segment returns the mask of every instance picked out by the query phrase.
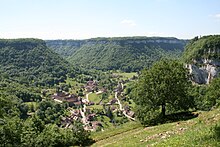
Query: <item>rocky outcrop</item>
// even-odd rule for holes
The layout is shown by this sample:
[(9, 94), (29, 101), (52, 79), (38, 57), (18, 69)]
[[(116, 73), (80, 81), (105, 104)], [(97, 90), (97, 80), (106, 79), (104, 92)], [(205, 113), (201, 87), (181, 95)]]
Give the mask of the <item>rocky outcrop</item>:
[(199, 84), (209, 84), (213, 78), (219, 76), (220, 70), (220, 35), (208, 35), (210, 36), (196, 37), (188, 42), (187, 46), (186, 44), (185, 50), (183, 54), (183, 59), (186, 63), (188, 68), (190, 69), (190, 73), (192, 74), (192, 81)]
[(187, 66), (189, 69), (190, 73), (192, 76), (192, 81), (199, 84), (209, 84), (211, 80), (219, 75), (220, 71), (220, 60), (218, 59), (202, 59), (200, 60), (193, 60), (195, 61), (191, 64), (188, 64)]

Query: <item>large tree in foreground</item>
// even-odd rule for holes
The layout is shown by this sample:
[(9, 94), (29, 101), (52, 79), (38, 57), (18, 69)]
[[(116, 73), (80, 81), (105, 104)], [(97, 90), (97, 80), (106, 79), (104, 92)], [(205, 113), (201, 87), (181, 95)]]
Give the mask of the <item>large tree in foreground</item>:
[(191, 85), (191, 82), (189, 81), (188, 72), (184, 67), (184, 65), (174, 60), (161, 60), (153, 65), (151, 69), (147, 70), (143, 70), (141, 75), (134, 88), (133, 93), (134, 100), (137, 105), (136, 109), (137, 113), (137, 116), (142, 123), (148, 123), (148, 122), (156, 119), (161, 116), (164, 117), (168, 108), (171, 112), (182, 110), (187, 110), (192, 104), (192, 100), (188, 96), (188, 89)]

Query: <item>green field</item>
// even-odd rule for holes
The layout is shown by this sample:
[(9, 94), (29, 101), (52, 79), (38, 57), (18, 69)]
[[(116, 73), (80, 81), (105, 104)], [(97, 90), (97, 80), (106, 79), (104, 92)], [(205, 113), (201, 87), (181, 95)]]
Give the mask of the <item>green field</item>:
[(137, 146), (165, 146), (163, 147), (170, 146), (187, 146), (185, 147), (192, 146), (220, 146), (220, 140), (214, 137), (212, 129), (214, 126), (220, 122), (220, 118), (219, 109), (208, 112), (199, 112), (199, 117), (191, 119), (185, 121), (181, 121), (170, 123), (149, 127), (144, 128), (134, 122), (127, 123), (121, 126), (121, 128), (110, 129), (103, 132), (99, 132), (92, 134), (93, 139), (97, 142), (91, 146), (110, 146), (108, 147), (117, 146), (132, 146), (130, 147)]
[(89, 97), (89, 101), (91, 101), (95, 103), (99, 103), (101, 99), (101, 95), (97, 95), (96, 93), (91, 93), (90, 95), (89, 93), (88, 99)]
[(137, 73), (135, 72), (128, 73), (124, 72), (119, 72), (117, 73), (113, 73), (116, 75), (122, 76), (122, 79), (124, 80), (134, 77), (132, 76), (137, 76)]
[(102, 111), (103, 107), (102, 105), (89, 105), (91, 106), (87, 106), (87, 108), (94, 109), (101, 109)]

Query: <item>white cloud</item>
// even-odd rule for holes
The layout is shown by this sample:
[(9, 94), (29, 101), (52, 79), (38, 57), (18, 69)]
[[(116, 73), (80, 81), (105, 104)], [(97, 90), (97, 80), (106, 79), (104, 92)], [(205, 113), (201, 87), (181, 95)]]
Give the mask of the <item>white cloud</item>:
[(127, 19), (125, 19), (120, 22), (120, 23), (127, 26), (131, 27), (135, 27), (137, 25), (135, 21), (133, 20)]
[(220, 19), (220, 12), (219, 14), (215, 14), (214, 17), (218, 19)]

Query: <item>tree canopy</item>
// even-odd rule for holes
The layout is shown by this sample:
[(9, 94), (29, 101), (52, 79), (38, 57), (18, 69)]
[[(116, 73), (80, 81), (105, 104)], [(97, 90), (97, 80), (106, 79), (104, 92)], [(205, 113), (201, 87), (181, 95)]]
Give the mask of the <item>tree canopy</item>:
[(188, 89), (191, 85), (188, 75), (188, 71), (185, 69), (183, 64), (177, 61), (173, 60), (166, 60), (164, 59), (154, 64), (151, 69), (147, 70), (143, 70), (141, 75), (139, 79), (136, 84), (135, 88), (133, 91), (133, 98), (137, 106), (136, 111), (137, 109), (137, 116), (142, 123), (146, 123), (150, 122), (160, 116), (164, 117), (167, 112), (171, 113), (175, 111), (182, 110), (186, 110), (192, 106), (193, 106), (193, 100), (188, 97)]
[(204, 36), (200, 38), (196, 37), (193, 39), (186, 45), (185, 50), (183, 54), (183, 60), (186, 62), (192, 62), (192, 60), (205, 59), (220, 59), (219, 49), (220, 47), (220, 35), (211, 35), (209, 36)]

